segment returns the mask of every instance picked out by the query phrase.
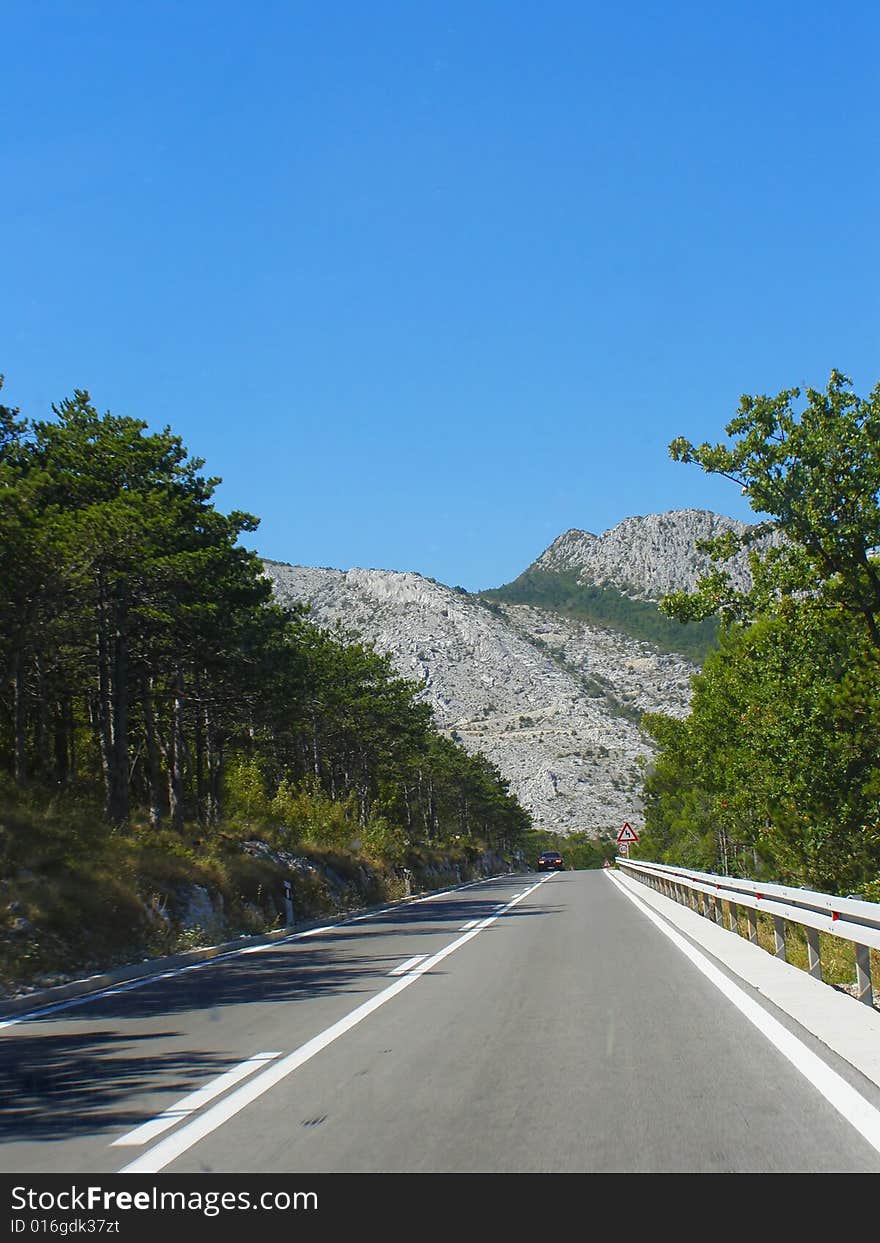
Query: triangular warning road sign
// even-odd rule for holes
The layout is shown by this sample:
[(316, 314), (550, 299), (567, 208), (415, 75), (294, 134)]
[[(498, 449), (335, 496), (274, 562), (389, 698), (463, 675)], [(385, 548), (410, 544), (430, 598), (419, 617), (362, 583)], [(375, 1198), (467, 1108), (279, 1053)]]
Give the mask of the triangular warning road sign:
[(625, 822), (617, 836), (618, 843), (631, 842), (638, 842), (638, 836), (629, 823)]

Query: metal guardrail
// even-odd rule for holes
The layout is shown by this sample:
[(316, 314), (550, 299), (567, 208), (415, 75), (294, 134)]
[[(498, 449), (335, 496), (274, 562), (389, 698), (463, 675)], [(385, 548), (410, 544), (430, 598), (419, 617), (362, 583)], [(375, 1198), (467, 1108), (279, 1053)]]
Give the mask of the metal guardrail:
[[(745, 908), (749, 941), (758, 944), (758, 912), (765, 913), (773, 918), (775, 956), (786, 961), (786, 923), (797, 923), (806, 929), (808, 972), (817, 979), (822, 980), (819, 932), (854, 944), (856, 969), (856, 997), (865, 1003), (873, 1006), (870, 949), (880, 949), (880, 904), (852, 898), (844, 898), (803, 889), (712, 874), (617, 856), (617, 866), (658, 891), (739, 934), (739, 907)], [(724, 904), (728, 909), (725, 923)]]

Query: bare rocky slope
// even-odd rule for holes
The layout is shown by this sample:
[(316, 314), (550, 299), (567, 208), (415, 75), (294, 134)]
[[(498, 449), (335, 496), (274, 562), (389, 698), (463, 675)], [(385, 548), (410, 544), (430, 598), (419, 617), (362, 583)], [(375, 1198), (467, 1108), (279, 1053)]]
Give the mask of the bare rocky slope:
[(411, 573), (357, 569), (347, 571), (316, 569), (264, 562), (279, 603), (309, 602), (313, 620), (322, 625), (343, 624), (391, 656), (401, 675), (422, 683), (439, 727), (471, 750), (481, 750), (500, 770), (539, 826), (562, 832), (612, 830), (625, 821), (640, 822), (642, 765), (651, 748), (636, 723), (639, 710), (685, 711), (692, 668), (683, 658), (664, 656), (612, 632), (581, 625), (537, 609), (509, 606), (487, 607), (476, 599)]
[[(642, 712), (659, 711), (682, 717), (688, 710), (693, 663), (617, 632), (524, 604), (490, 603), (407, 571), (318, 569), (265, 561), (279, 603), (309, 603), (312, 619), (320, 625), (342, 624), (390, 656), (401, 675), (420, 682), (440, 728), (472, 750), (480, 750), (499, 768), (538, 826), (565, 833), (615, 831), (625, 821), (642, 824), (641, 784), (654, 749), (637, 722)], [(534, 565), (540, 568), (576, 571), (583, 582), (609, 583), (637, 599), (656, 599), (667, 591), (692, 587), (709, 560), (693, 548), (696, 540), (744, 525), (707, 511), (687, 510), (628, 519), (599, 537), (573, 530), (558, 538)], [(742, 586), (748, 581), (744, 560), (737, 573)]]
[[(637, 826), (643, 822), (640, 794), (645, 766), (653, 755), (652, 744), (637, 724), (643, 711), (686, 715), (695, 664), (624, 634), (526, 604), (492, 603), (409, 572), (363, 569), (317, 569), (265, 561), (279, 603), (309, 603), (312, 619), (320, 625), (342, 624), (391, 657), (400, 674), (421, 683), (439, 728), (495, 763), (538, 826), (563, 833), (616, 831), (625, 820)], [(610, 584), (633, 598), (655, 600), (669, 591), (694, 587), (698, 575), (710, 567), (706, 555), (695, 552), (695, 541), (745, 525), (704, 510), (684, 510), (627, 519), (600, 537), (572, 530), (559, 537), (532, 567), (577, 573), (583, 583)], [(747, 565), (743, 557), (732, 575), (739, 586), (748, 585)]]
[[(599, 536), (573, 528), (557, 538), (530, 568), (545, 570), (574, 571), (582, 582), (612, 586), (634, 598), (655, 600), (670, 592), (694, 589), (698, 577), (709, 567), (708, 557), (695, 549), (696, 541), (718, 537), (732, 529), (739, 535), (748, 529), (747, 524), (705, 510), (688, 509), (628, 518)], [(739, 591), (749, 585), (748, 557), (742, 553), (724, 566)]]

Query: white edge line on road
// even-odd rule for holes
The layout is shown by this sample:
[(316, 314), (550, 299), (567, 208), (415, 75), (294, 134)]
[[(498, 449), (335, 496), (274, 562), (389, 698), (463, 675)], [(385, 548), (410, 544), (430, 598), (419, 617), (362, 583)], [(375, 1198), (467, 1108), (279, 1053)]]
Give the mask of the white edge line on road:
[(323, 1031), (243, 1085), (221, 1101), (121, 1169), (119, 1173), (156, 1173), (237, 1114), (375, 1011), (476, 936), (530, 894), (549, 877), (544, 877), (530, 887), (514, 896), (501, 911), (480, 921), (476, 927), (465, 933)]
[(490, 876), (442, 891), (430, 894), (399, 905), (387, 906), (331, 924), (309, 929), (272, 941), (228, 951), (197, 962), (162, 972), (138, 977), (129, 981), (62, 1000), (0, 1020), (0, 1030), (47, 1016), (56, 1012), (136, 989), (195, 970), (200, 970), (237, 957), (266, 951), (281, 945), (335, 931), (350, 924), (376, 918), (407, 906), (429, 901), (497, 879)]
[(386, 974), (390, 976), (398, 976), (407, 974), (410, 970), (427, 957), (427, 954), (422, 954), (410, 958), (399, 965)]
[(682, 935), (675, 930), (617, 878), (609, 874), (609, 879), (674, 943), (708, 980), (716, 986), (736, 1007), (820, 1093), (845, 1120), (850, 1123), (876, 1151), (880, 1152), (880, 1112), (855, 1089), (782, 1024), (716, 967)]
[(280, 1056), (282, 1051), (258, 1053), (215, 1078), (201, 1088), (185, 1096), (151, 1120), (141, 1125), (114, 1141), (111, 1146), (130, 1146), (141, 1145), (155, 1138), (245, 1078)]

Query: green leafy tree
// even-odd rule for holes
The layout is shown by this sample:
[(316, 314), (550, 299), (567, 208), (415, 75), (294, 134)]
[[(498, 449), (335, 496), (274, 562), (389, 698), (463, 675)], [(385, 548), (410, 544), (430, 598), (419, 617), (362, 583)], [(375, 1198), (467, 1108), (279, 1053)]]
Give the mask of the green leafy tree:
[[(703, 579), (696, 594), (673, 594), (663, 601), (664, 612), (683, 620), (722, 612), (731, 617), (748, 619), (768, 610), (780, 596), (821, 591), (827, 604), (861, 619), (874, 646), (880, 648), (880, 574), (874, 552), (880, 545), (880, 384), (864, 399), (855, 394), (847, 377), (834, 370), (824, 392), (808, 388), (804, 405), (797, 387), (774, 396), (742, 396), (737, 416), (725, 428), (732, 443), (694, 445), (682, 436), (671, 443), (669, 453), (674, 460), (697, 463), (708, 473), (726, 477), (738, 485), (757, 514), (767, 516), (740, 538), (730, 534), (702, 546), (718, 560), (718, 569)], [(754, 591), (745, 594), (733, 592), (722, 565), (741, 544), (753, 551)], [(755, 546), (774, 531), (785, 538), (762, 553)]]
[[(671, 594), (660, 607), (682, 620), (720, 612), (725, 619), (720, 652), (709, 658), (696, 679), (689, 720), (672, 725), (650, 718), (644, 724), (660, 744), (660, 755), (646, 781), (647, 833), (641, 847), (681, 860), (710, 852), (717, 868), (745, 866), (796, 883), (843, 891), (871, 884), (880, 869), (880, 782), (877, 758), (880, 735), (880, 564), (880, 385), (865, 400), (853, 393), (850, 380), (835, 370), (825, 391), (790, 389), (772, 397), (742, 397), (738, 416), (727, 425), (730, 444), (695, 446), (681, 437), (669, 446), (672, 457), (735, 481), (763, 520), (739, 537), (732, 533), (703, 545), (717, 563), (693, 593)], [(749, 549), (754, 584), (747, 592), (734, 591), (723, 563), (742, 546)]]
[(207, 829), (220, 823), (224, 796), (235, 824), (278, 828), (290, 843), (300, 839), (346, 849), (356, 840), (370, 853), (396, 859), (415, 841), (439, 842), (463, 833), (488, 843), (510, 843), (529, 820), (495, 768), (439, 734), (419, 685), (398, 677), (389, 658), (341, 629), (326, 632), (310, 623), (303, 611), (278, 608), (258, 557), (238, 544), (240, 533), (257, 529), (257, 518), (237, 510), (225, 516), (213, 505), (216, 485), (169, 427), (152, 433), (144, 421), (97, 411), (87, 391), (79, 390), (53, 408), (53, 418), (28, 424), (16, 410), (0, 406), (0, 757), (20, 784), (30, 779), (50, 789), (75, 778), (93, 795), (102, 790), (107, 825), (126, 827), (134, 809), (146, 808), (154, 826), (167, 816), (176, 829), (195, 818)]
[(659, 716), (646, 718), (646, 726), (660, 746), (660, 754), (645, 782), (646, 828), (638, 849), (643, 856), (728, 872), (763, 872), (793, 883), (846, 891), (866, 882), (880, 869), (880, 804), (877, 773), (878, 708), (875, 687), (879, 664), (864, 637), (827, 624), (827, 617), (814, 600), (787, 601), (778, 612), (748, 627), (726, 631), (720, 651), (709, 658), (696, 678), (690, 716), (682, 722)]
[[(114, 825), (128, 822), (132, 785), (149, 785), (151, 806), (160, 811), (160, 768), (164, 766), (171, 819), (181, 822), (186, 782), (204, 767), (205, 739), (213, 737), (210, 709), (220, 690), (231, 699), (234, 671), (242, 673), (247, 626), (259, 629), (270, 590), (255, 556), (235, 546), (240, 531), (254, 529), (257, 521), (247, 514), (220, 515), (211, 501), (218, 480), (202, 477), (200, 459), (193, 459), (170, 429), (150, 435), (143, 421), (96, 412), (86, 391), (78, 392), (52, 409), (56, 418), (32, 424), (25, 439), (8, 413), (2, 417), (3, 450), (0, 513), (5, 552), (0, 571), (10, 611), (3, 650), (12, 697), (15, 770), (22, 774), (30, 736), (41, 774), (48, 776), (50, 737), (71, 768), (76, 702), (80, 719), (88, 722), (104, 786), (106, 818)], [(136, 746), (138, 733), (146, 736), (146, 747)]]

